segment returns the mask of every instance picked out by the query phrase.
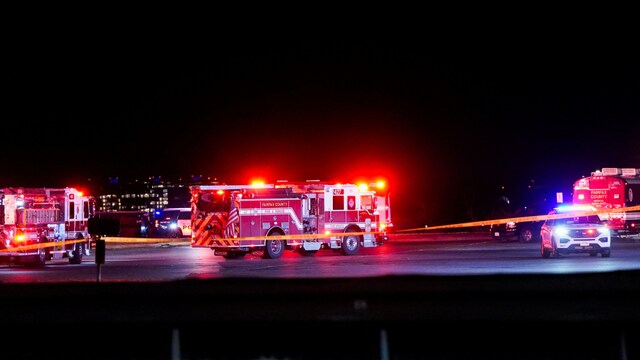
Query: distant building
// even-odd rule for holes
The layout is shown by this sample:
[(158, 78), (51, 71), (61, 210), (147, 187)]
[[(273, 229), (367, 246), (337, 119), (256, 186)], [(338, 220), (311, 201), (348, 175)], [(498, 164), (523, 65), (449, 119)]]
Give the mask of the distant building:
[(190, 197), (189, 186), (203, 184), (218, 184), (217, 179), (206, 178), (205, 179), (200, 176), (193, 176), (186, 180), (178, 179), (177, 181), (165, 180), (160, 177), (152, 177), (142, 180), (124, 180), (117, 177), (109, 178), (107, 182), (99, 187), (97, 198), (97, 203), (98, 211), (104, 212), (115, 211), (144, 211), (152, 214), (156, 209), (190, 207)]

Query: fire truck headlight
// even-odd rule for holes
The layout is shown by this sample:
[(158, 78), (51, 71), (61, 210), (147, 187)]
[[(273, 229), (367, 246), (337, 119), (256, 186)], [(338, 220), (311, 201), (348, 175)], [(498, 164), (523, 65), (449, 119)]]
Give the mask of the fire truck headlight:
[(17, 234), (15, 238), (16, 242), (24, 242), (26, 238), (24, 234)]

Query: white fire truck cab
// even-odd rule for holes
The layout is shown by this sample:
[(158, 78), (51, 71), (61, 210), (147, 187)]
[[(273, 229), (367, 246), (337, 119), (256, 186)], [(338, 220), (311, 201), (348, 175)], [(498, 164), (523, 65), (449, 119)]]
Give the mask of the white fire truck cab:
[(93, 216), (95, 209), (95, 201), (93, 197), (84, 195), (75, 188), (4, 188), (0, 194), (0, 260), (12, 262), (16, 260), (21, 263), (39, 267), (44, 266), (47, 260), (67, 258), (71, 264), (80, 264), (84, 255), (89, 255), (91, 244), (91, 237), (88, 232), (88, 220)]
[(321, 249), (332, 249), (346, 255), (356, 255), (361, 247), (374, 247), (382, 245), (387, 239), (387, 228), (392, 226), (388, 193), (381, 195), (367, 185), (341, 184), (326, 184), (318, 182), (282, 183), (259, 186), (243, 185), (199, 185), (191, 187), (192, 199), (192, 228), (191, 247), (209, 247), (218, 255), (228, 259), (237, 258), (252, 253), (267, 258), (279, 258), (286, 249), (296, 251), (303, 255), (312, 255)]

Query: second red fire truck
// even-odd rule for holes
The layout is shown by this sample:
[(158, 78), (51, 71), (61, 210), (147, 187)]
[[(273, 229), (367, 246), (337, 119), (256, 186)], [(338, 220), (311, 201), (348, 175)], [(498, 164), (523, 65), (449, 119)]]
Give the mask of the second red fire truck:
[(95, 202), (93, 197), (84, 195), (75, 188), (4, 188), (0, 194), (0, 259), (11, 262), (15, 260), (21, 263), (34, 266), (44, 266), (47, 260), (67, 258), (71, 264), (80, 264), (84, 255), (89, 255), (91, 244), (91, 238), (88, 232), (88, 220), (93, 216), (95, 208)]
[(279, 258), (287, 248), (303, 255), (312, 255), (321, 249), (332, 249), (346, 255), (356, 255), (361, 247), (374, 247), (382, 245), (387, 239), (387, 229), (392, 226), (388, 191), (375, 190), (375, 185), (331, 184), (316, 182), (282, 183), (258, 186), (246, 185), (200, 185), (191, 187), (192, 199), (192, 247), (208, 247), (215, 251), (215, 255), (231, 259), (253, 253), (266, 258)]
[(622, 208), (640, 205), (640, 169), (630, 168), (604, 168), (600, 171), (593, 172), (591, 176), (582, 178), (574, 182), (573, 191), (573, 203), (577, 205), (591, 205), (598, 211), (611, 210), (611, 212), (599, 213), (601, 219), (607, 221), (609, 228), (619, 235), (634, 235), (640, 233), (640, 212), (625, 212)]

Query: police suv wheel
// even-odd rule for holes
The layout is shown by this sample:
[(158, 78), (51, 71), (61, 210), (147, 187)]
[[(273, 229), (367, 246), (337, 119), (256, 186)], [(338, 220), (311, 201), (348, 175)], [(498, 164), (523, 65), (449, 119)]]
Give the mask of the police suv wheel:
[(530, 228), (526, 227), (521, 230), (519, 237), (520, 242), (530, 242), (533, 238), (533, 233)]
[(554, 257), (560, 257), (561, 255), (559, 251), (556, 246), (555, 241), (554, 239), (551, 239), (552, 248), (551, 252), (551, 256)]

